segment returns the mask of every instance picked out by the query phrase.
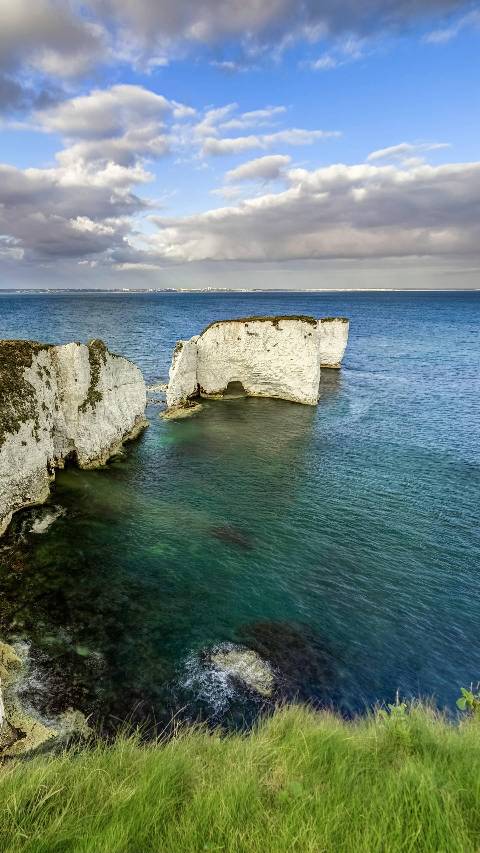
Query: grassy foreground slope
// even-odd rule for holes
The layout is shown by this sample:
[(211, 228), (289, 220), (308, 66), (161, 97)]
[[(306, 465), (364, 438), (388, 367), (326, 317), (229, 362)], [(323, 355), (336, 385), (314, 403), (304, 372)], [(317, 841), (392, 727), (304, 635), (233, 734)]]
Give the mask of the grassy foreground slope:
[(347, 723), (332, 715), (294, 707), (279, 711), (247, 736), (234, 735), (226, 737), (195, 730), (184, 732), (164, 744), (141, 745), (134, 739), (119, 739), (113, 747), (105, 745), (0, 767), (0, 850), (4, 853), (190, 853), (197, 851), (257, 851), (261, 853), (309, 853), (425, 851), (452, 853), (480, 850), (480, 723), (472, 718), (456, 728), (426, 709), (414, 706), (406, 716), (382, 718), (378, 716)]

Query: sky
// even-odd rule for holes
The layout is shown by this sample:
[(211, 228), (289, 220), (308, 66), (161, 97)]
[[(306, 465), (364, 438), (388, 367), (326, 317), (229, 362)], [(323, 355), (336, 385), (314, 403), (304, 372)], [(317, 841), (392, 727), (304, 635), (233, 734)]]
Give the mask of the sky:
[(480, 288), (480, 4), (451, 0), (174, 0), (0, 0), (0, 288), (369, 288)]

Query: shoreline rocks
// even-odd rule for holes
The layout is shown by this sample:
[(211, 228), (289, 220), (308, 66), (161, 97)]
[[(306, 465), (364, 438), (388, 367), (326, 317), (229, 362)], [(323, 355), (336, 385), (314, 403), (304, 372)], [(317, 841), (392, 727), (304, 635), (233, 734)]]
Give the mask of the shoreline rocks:
[(92, 733), (82, 712), (70, 709), (53, 720), (44, 720), (30, 708), (24, 707), (21, 698), (21, 687), (28, 673), (28, 657), (12, 646), (0, 641), (0, 759), (17, 757), (56, 743), (62, 742), (74, 735), (85, 737)]
[(125, 442), (136, 438), (148, 423), (145, 419), (146, 387), (140, 370), (126, 359), (110, 352), (101, 340), (91, 340), (88, 345), (76, 343), (58, 346), (28, 341), (0, 341), (0, 535), (5, 531), (15, 510), (43, 503), (47, 498), (55, 471), (71, 459), (81, 468), (99, 467), (120, 450)]

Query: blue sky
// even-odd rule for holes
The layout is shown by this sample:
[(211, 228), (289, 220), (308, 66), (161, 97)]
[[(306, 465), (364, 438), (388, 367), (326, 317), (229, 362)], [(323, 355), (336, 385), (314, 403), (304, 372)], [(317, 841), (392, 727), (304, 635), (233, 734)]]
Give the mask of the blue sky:
[(432, 0), (412, 2), (263, 0), (181, 0), (173, 7), (162, 0), (111, 0), (107, 3), (39, 0), (34, 15), (26, 0), (0, 0), (0, 287), (263, 287), (478, 287), (480, 279), (480, 230), (479, 83), (480, 12), (475, 4)]

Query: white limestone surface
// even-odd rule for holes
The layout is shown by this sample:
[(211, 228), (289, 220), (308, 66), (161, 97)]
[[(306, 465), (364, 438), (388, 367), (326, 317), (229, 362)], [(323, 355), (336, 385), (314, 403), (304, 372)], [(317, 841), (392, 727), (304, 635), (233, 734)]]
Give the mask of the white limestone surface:
[(320, 375), (320, 340), (317, 321), (309, 317), (264, 317), (222, 321), (211, 324), (197, 339), (197, 378), (200, 396), (205, 397), (222, 395), (231, 383), (240, 383), (248, 396), (279, 398), (313, 406), (318, 402)]
[(234, 390), (241, 391), (240, 384), (247, 396), (273, 397), (311, 405), (318, 403), (321, 366), (339, 368), (347, 344), (349, 324), (345, 318), (323, 318), (280, 316), (276, 317), (254, 317), (214, 322), (200, 335), (177, 343), (170, 370), (167, 392), (167, 411), (181, 408), (197, 396), (215, 398), (222, 397)]
[(322, 318), (318, 321), (320, 330), (320, 353), (321, 367), (330, 368), (340, 368), (343, 357), (347, 346), (349, 330), (349, 323), (348, 319), (340, 317), (334, 317), (330, 318)]
[(185, 405), (189, 399), (198, 395), (197, 366), (197, 335), (188, 340), (178, 341), (175, 347), (169, 374), (169, 382), (166, 393), (167, 408), (172, 409)]
[(76, 343), (59, 346), (44, 345), (26, 341), (0, 341), (0, 534), (6, 529), (14, 512), (20, 508), (41, 503), (46, 500), (55, 468), (63, 467), (65, 460), (70, 457), (83, 469), (103, 464), (129, 438), (133, 438), (145, 425), (146, 388), (140, 369), (127, 360), (109, 352), (101, 341), (91, 341), (88, 346)]

